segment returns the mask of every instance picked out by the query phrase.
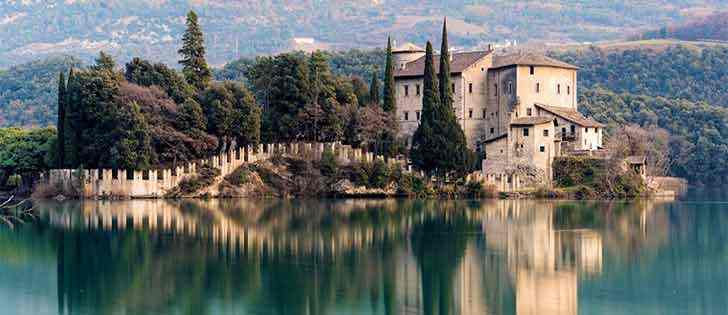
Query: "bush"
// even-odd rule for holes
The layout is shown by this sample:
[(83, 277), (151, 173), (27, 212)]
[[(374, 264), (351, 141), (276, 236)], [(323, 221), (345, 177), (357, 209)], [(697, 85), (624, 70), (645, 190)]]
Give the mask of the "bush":
[(370, 187), (377, 188), (385, 188), (389, 182), (390, 178), (390, 168), (385, 162), (381, 160), (376, 160), (372, 166), (371, 175), (369, 181)]
[(214, 183), (215, 178), (221, 174), (220, 170), (209, 165), (202, 165), (199, 170), (197, 175), (181, 182), (177, 187), (168, 193), (168, 196), (173, 197), (180, 197), (192, 195), (204, 188), (208, 187)]
[(335, 156), (332, 150), (327, 149), (323, 152), (319, 167), (320, 171), (323, 176), (330, 177), (336, 177), (338, 170), (338, 164)]
[(560, 157), (554, 159), (553, 165), (554, 175), (554, 180), (559, 187), (569, 187), (584, 184), (592, 184), (598, 176), (604, 172), (605, 165), (603, 160), (585, 157)]
[(22, 179), (21, 175), (16, 174), (12, 174), (14, 175), (9, 176), (6, 182), (6, 186), (15, 189), (19, 188), (22, 184)]
[(250, 171), (246, 166), (242, 166), (224, 178), (230, 183), (236, 186), (241, 186), (248, 183), (250, 179)]
[(371, 165), (364, 163), (356, 163), (351, 166), (350, 181), (358, 186), (369, 186), (369, 179), (370, 175)]

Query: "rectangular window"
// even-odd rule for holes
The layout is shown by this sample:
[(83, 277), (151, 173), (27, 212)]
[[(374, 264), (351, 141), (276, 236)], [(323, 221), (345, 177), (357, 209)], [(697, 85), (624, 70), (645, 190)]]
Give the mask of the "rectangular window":
[(416, 86), (416, 94), (418, 97), (421, 93), (420, 90), (420, 86), (418, 83)]
[(545, 152), (545, 146), (540, 146), (540, 152)]
[(535, 73), (535, 68), (534, 66), (530, 66), (529, 69), (530, 75), (534, 75)]
[(490, 134), (494, 134), (494, 128), (490, 128)]
[(404, 85), (404, 91), (405, 97), (409, 95), (409, 87), (408, 85)]
[(567, 95), (570, 95), (570, 86), (567, 86)]
[(404, 113), (404, 120), (407, 121), (409, 117), (409, 113), (410, 112), (406, 111)]
[(483, 109), (482, 112), (482, 118), (485, 119), (487, 114), (487, 113), (486, 109)]
[(453, 91), (454, 93), (455, 89), (455, 83), (452, 83), (451, 86), (451, 91)]
[(575, 127), (574, 125), (571, 125), (571, 134), (574, 135), (575, 133), (576, 128)]
[(498, 96), (498, 84), (496, 84), (498, 83), (494, 84), (494, 95), (497, 96)]
[(420, 112), (421, 111), (416, 111), (416, 117), (417, 121), (420, 121), (420, 115), (421, 117)]
[(544, 137), (548, 137), (549, 135), (549, 130), (547, 129), (545, 130), (543, 130), (543, 135)]
[(599, 128), (595, 128), (595, 133), (598, 133), (599, 132)]
[(589, 128), (585, 128), (585, 133), (588, 133), (589, 132)]
[(536, 83), (536, 93), (540, 93), (540, 83)]
[(561, 88), (560, 84), (557, 84), (557, 94), (561, 94), (561, 90), (560, 86)]
[(508, 94), (512, 94), (513, 92), (513, 90), (512, 81), (509, 81), (508, 84)]
[(527, 116), (532, 116), (532, 110), (531, 108), (527, 108)]
[(473, 110), (471, 109), (470, 108), (468, 114), (470, 119), (474, 118), (473, 117)]
[(529, 135), (529, 128), (523, 128), (523, 135), (524, 137), (528, 137)]
[(118, 170), (117, 169), (113, 169), (112, 172), (112, 179), (114, 180), (118, 180), (119, 178), (118, 174)]
[(469, 83), (469, 93), (472, 94), (473, 92), (473, 84), (471, 83)]

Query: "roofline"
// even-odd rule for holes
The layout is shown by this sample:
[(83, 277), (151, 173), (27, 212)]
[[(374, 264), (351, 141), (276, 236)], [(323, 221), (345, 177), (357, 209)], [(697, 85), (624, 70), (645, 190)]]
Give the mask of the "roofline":
[(565, 117), (555, 112), (550, 110), (547, 108), (549, 105), (542, 104), (538, 103), (534, 103), (534, 105), (555, 115), (583, 127), (592, 127), (603, 128), (607, 126), (597, 121), (592, 121), (595, 123), (588, 126), (575, 121), (574, 120), (567, 117)]
[(482, 141), (481, 144), (485, 144), (499, 140), (508, 136), (508, 133), (504, 133), (504, 134), (498, 136), (487, 140)]
[[(409, 79), (415, 78), (419, 78), (424, 77), (424, 74), (420, 74), (416, 75), (412, 74), (413, 75), (396, 75), (393, 77), (398, 78), (411, 78)], [(451, 76), (455, 75), (459, 76), (462, 75), (462, 71), (457, 71), (459, 72), (450, 72)], [(438, 72), (435, 74), (437, 75), (440, 73)]]
[(520, 63), (511, 63), (513, 64), (508, 64), (496, 67), (490, 67), (489, 70), (496, 70), (510, 67), (527, 66), (548, 67), (562, 69), (573, 70), (577, 71), (581, 69), (580, 68), (576, 66), (567, 67), (567, 66), (545, 65), (536, 64)]
[(544, 122), (530, 123), (525, 123), (511, 122), (510, 125), (520, 126), (524, 126), (539, 125), (548, 124), (553, 122), (553, 118), (552, 120), (542, 121)]
[(425, 51), (423, 50), (400, 50), (398, 51), (392, 51), (392, 54), (409, 53), (425, 53)]

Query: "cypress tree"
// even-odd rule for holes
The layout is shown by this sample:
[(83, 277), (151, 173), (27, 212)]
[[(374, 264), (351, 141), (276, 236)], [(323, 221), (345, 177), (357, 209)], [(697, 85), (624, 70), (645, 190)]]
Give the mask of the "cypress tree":
[(76, 75), (73, 67), (69, 71), (68, 78), (66, 83), (65, 94), (66, 96), (64, 101), (65, 107), (64, 116), (64, 145), (65, 149), (64, 154), (64, 161), (66, 166), (73, 167), (78, 166), (78, 157), (80, 153), (80, 139), (81, 135), (80, 120), (80, 115), (79, 110), (76, 105), (78, 101), (77, 96), (79, 92)]
[(66, 109), (66, 84), (65, 75), (63, 71), (59, 74), (58, 91), (58, 99), (57, 104), (58, 108), (57, 113), (57, 161), (56, 167), (60, 169), (64, 167), (65, 163), (65, 123), (66, 117), (65, 113)]
[(383, 97), (382, 108), (387, 112), (392, 113), (396, 113), (396, 103), (395, 94), (396, 92), (394, 78), (394, 68), (392, 52), (392, 43), (391, 38), (388, 38), (388, 42), (387, 46), (384, 79)]
[(372, 77), (370, 88), (369, 102), (374, 105), (379, 105), (380, 103), (380, 90), (379, 83), (378, 74), (375, 72)]
[(437, 154), (436, 150), (437, 136), (434, 129), (435, 125), (435, 111), (439, 106), (440, 97), (433, 67), (433, 52), (432, 45), (428, 40), (426, 50), (425, 63), (423, 81), (423, 91), (422, 112), (419, 126), (413, 136), (411, 152), (412, 163), (420, 169), (429, 173), (437, 169)]
[(449, 109), (452, 107), (453, 99), (450, 77), (450, 57), (447, 33), (446, 18), (443, 23), (440, 62), (439, 73), (440, 103), (444, 109)]
[(436, 115), (435, 119), (434, 128), (435, 132), (443, 142), (436, 144), (437, 151), (436, 165), (440, 176), (448, 175), (452, 175), (459, 178), (465, 175), (472, 170), (474, 154), (467, 146), (467, 141), (461, 126), (458, 122), (453, 110), (453, 98), (450, 77), (450, 56), (447, 35), (446, 19), (443, 23), (443, 29), (440, 61), (439, 84), (440, 98), (439, 109), (435, 111)]
[(183, 58), (178, 62), (183, 65), (183, 73), (188, 83), (192, 85), (201, 91), (206, 87), (211, 79), (211, 72), (205, 59), (205, 51), (203, 34), (200, 26), (198, 22), (198, 17), (194, 11), (190, 11), (187, 15), (187, 28), (183, 36), (183, 46), (178, 52)]

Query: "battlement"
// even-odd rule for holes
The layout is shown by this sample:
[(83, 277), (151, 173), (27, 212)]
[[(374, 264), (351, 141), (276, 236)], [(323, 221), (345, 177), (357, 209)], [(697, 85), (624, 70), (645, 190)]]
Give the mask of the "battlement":
[(332, 151), (340, 164), (345, 165), (356, 162), (372, 162), (378, 160), (384, 161), (393, 166), (397, 165), (404, 168), (408, 165), (405, 160), (387, 159), (383, 156), (338, 143), (276, 143), (253, 146), (239, 147), (209, 158), (190, 162), (177, 167), (145, 170), (93, 169), (76, 170), (72, 169), (58, 169), (50, 170), (44, 177), (47, 183), (54, 185), (66, 191), (80, 191), (84, 197), (91, 198), (109, 197), (142, 198), (161, 198), (172, 189), (176, 187), (184, 180), (192, 178), (198, 174), (198, 168), (203, 165), (209, 165), (220, 170), (220, 177), (225, 177), (243, 165), (249, 163), (265, 160), (278, 155), (310, 158), (319, 161), (325, 151)]

